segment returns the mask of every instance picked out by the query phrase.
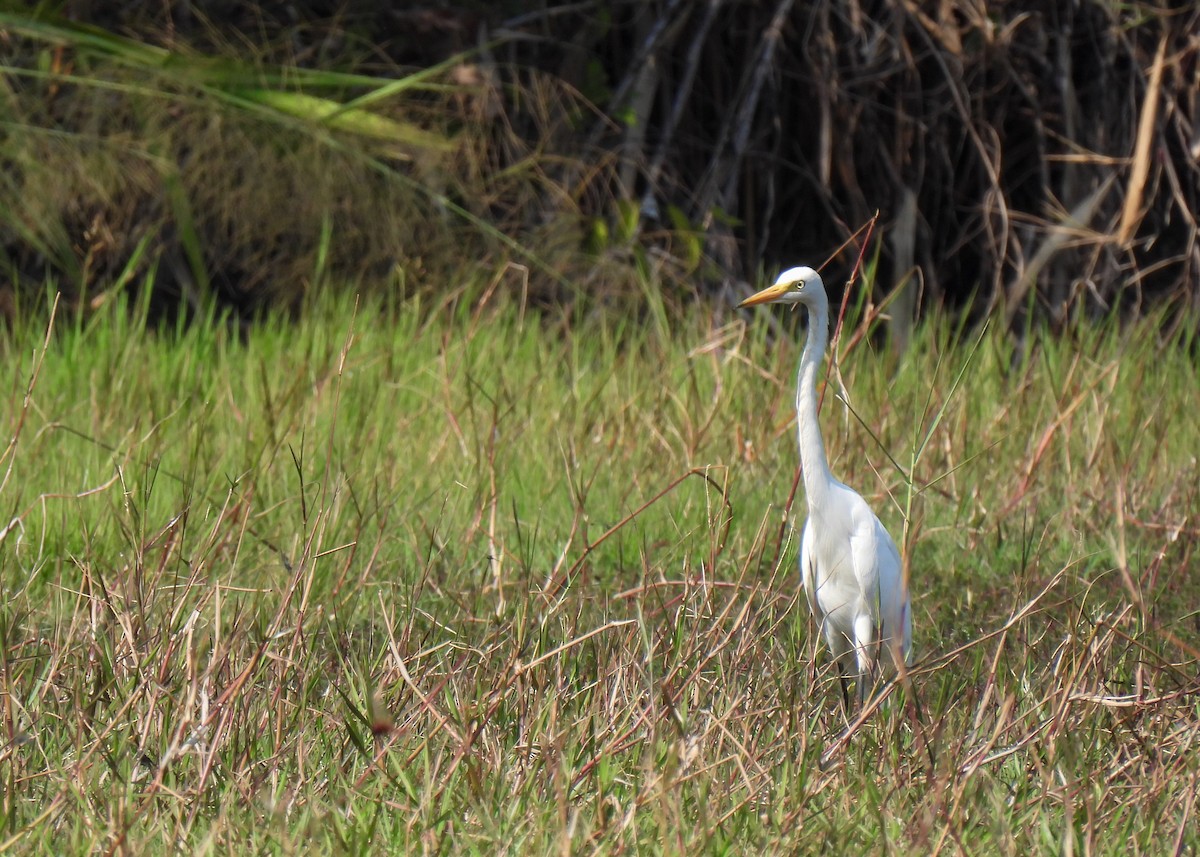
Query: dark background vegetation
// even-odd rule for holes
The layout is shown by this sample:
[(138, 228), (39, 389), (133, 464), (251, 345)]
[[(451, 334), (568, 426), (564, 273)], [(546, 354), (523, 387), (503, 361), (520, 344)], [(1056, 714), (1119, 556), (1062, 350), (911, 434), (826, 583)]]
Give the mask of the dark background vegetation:
[[(213, 296), (245, 315), (269, 305), (297, 306), (316, 288), (386, 290), (405, 295), (483, 276), (541, 302), (628, 300), (651, 282), (676, 301), (700, 291), (727, 300), (783, 265), (821, 262), (878, 211), (867, 259), (877, 261), (877, 289), (895, 295), (890, 317), (903, 333), (924, 306), (948, 304), (980, 314), (1002, 305), (1011, 321), (1029, 307), (1053, 324), (1076, 312), (1137, 311), (1155, 301), (1200, 304), (1196, 211), (1200, 210), (1200, 9), (1088, 0), (1073, 3), (747, 0), (421, 4), (176, 2), (82, 2), (2, 5), (0, 179), (0, 302), (8, 311), (51, 281), (79, 307), (94, 306), (121, 289), (154, 288), (156, 305), (168, 308)], [(361, 109), (398, 124), (370, 132), (361, 121), (340, 125), (310, 103), (280, 107), (271, 93), (300, 94)], [(853, 245), (833, 261), (828, 279), (845, 279), (858, 251)], [(396, 142), (387, 128), (428, 131), (428, 136)]]

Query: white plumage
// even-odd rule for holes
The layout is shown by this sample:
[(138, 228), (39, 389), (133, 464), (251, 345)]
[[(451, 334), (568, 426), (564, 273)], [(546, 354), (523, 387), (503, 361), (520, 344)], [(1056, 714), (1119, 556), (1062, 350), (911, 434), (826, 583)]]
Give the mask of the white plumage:
[(911, 608), (899, 552), (889, 533), (862, 497), (831, 475), (819, 425), (816, 378), (828, 341), (829, 303), (821, 276), (810, 267), (799, 267), (786, 270), (771, 286), (744, 300), (739, 307), (773, 302), (804, 305), (809, 311), (808, 336), (798, 369), (796, 399), (799, 447), (809, 513), (801, 540), (800, 571), (809, 605), (842, 676), (844, 699), (848, 702), (847, 678), (855, 675), (860, 704), (876, 677), (895, 675), (898, 657), (908, 663), (911, 656)]

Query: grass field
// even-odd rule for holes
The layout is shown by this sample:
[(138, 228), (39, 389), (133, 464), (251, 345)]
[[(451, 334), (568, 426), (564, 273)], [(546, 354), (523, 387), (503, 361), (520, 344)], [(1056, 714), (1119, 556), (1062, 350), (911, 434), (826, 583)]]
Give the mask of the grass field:
[(46, 311), (0, 334), (5, 367), (0, 468), (0, 779), (0, 851), (19, 853), (1194, 854), (1200, 849), (1200, 650), (1200, 421), (1196, 342), (1154, 326), (1080, 325), (1054, 337), (1033, 332), (1023, 355), (996, 329), (954, 335), (946, 323), (927, 322), (903, 359), (846, 331), (840, 372), (859, 422), (828, 389), (821, 417), (835, 474), (864, 493), (899, 541), (912, 576), (916, 661), (908, 680), (865, 717), (847, 721), (829, 670), (812, 666), (816, 644), (794, 566), (803, 490), (782, 526), (797, 464), (791, 398), (798, 345), (758, 316), (703, 309), (657, 324), (537, 315), (498, 298), (482, 303), (458, 294), (441, 306), (317, 306), (298, 322), (267, 319), (242, 336), (218, 320), (148, 330), (140, 309), (115, 303), (84, 322), (60, 315), (46, 346)]

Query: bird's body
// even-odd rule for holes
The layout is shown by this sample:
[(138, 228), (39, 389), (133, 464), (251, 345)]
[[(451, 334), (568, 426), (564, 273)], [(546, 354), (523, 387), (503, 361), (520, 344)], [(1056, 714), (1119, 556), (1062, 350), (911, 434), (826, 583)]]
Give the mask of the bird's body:
[(894, 675), (899, 659), (907, 662), (911, 654), (911, 609), (899, 551), (883, 524), (857, 492), (832, 477), (819, 427), (816, 377), (828, 340), (828, 301), (821, 277), (809, 267), (786, 270), (773, 285), (742, 302), (741, 307), (774, 301), (805, 305), (809, 311), (809, 331), (798, 372), (796, 398), (799, 446), (809, 515), (801, 539), (800, 572), (808, 602), (843, 679), (856, 675), (860, 702), (865, 699), (869, 683), (880, 674)]
[(838, 501), (842, 508), (835, 514), (811, 509), (801, 539), (800, 571), (810, 606), (842, 677), (858, 675), (860, 698), (866, 695), (868, 678), (875, 674), (876, 663), (886, 677), (896, 672), (896, 646), (902, 659), (907, 659), (911, 651), (911, 620), (908, 597), (904, 586), (900, 555), (890, 535), (860, 495), (838, 482), (833, 489), (842, 495)]

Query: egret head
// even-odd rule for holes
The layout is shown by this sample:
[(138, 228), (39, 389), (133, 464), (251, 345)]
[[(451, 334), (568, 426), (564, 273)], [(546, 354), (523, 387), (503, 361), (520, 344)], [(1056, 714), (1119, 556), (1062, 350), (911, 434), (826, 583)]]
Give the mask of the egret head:
[(827, 304), (827, 298), (822, 279), (813, 268), (802, 266), (785, 270), (772, 285), (743, 300), (738, 306), (745, 307), (766, 303), (802, 304), (811, 307)]

